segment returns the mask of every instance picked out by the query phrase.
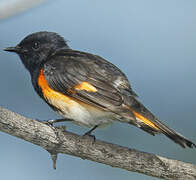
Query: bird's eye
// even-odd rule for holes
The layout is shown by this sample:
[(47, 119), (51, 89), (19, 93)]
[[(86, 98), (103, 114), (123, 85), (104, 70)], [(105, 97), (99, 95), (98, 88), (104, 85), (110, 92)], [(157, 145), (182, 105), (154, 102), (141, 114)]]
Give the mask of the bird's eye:
[(34, 49), (32, 50), (37, 50), (41, 47), (40, 46), (38, 42), (36, 42), (34, 43), (32, 48)]

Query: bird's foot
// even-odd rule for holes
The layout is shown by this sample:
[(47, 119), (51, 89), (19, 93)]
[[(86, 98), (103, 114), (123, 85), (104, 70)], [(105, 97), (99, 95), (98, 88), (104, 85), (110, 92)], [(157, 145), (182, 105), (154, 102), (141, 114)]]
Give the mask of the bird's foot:
[(91, 131), (94, 131), (98, 126), (99, 125), (95, 125), (95, 126), (84, 134), (83, 137), (88, 137), (93, 138), (93, 142), (95, 142), (96, 139), (95, 135), (90, 134), (93, 132)]
[(43, 122), (43, 123), (52, 125), (52, 127), (54, 123), (61, 122), (70, 121), (74, 121), (71, 119), (51, 119), (53, 120), (48, 120)]

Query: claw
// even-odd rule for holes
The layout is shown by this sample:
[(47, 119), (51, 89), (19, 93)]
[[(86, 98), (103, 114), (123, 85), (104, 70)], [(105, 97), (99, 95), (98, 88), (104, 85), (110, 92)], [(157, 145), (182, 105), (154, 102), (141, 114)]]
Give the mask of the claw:
[(93, 142), (95, 142), (96, 138), (95, 135), (91, 135), (92, 131), (96, 129), (98, 126), (99, 125), (95, 125), (95, 126), (83, 135), (83, 137), (87, 136), (93, 138)]

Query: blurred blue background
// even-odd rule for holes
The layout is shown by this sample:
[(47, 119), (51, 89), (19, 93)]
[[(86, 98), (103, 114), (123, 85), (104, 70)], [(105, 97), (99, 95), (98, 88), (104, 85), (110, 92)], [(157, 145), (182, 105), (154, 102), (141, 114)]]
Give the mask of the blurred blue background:
[[(47, 3), (11, 18), (0, 21), (0, 80), (1, 84), (0, 105), (11, 110), (31, 118), (45, 120), (59, 118), (37, 95), (32, 88), (29, 74), (24, 68), (17, 55), (1, 51), (5, 47), (15, 45), (30, 33), (44, 30), (57, 32), (67, 40), (71, 48), (98, 54), (116, 65), (125, 72), (131, 82), (133, 88), (137, 93), (141, 101), (164, 122), (196, 143), (196, 102), (195, 98), (196, 86), (195, 78), (196, 74), (196, 4), (196, 0), (147, 0), (126, 0), (122, 1), (110, 0), (67, 0), (49, 1)], [(39, 147), (24, 141), (0, 132), (1, 152), (0, 166), (2, 179), (39, 180), (44, 179), (51, 180), (55, 179), (88, 180), (110, 179), (117, 180), (121, 179), (126, 180), (134, 179), (147, 180), (158, 179), (127, 171), (66, 155), (59, 155), (57, 163), (57, 170), (53, 170), (51, 160), (48, 153)], [(94, 131), (97, 138), (103, 140), (147, 152), (155, 153), (159, 155), (196, 164), (196, 151), (192, 149), (183, 149), (162, 135), (153, 137), (135, 127), (124, 124), (116, 123), (110, 127)], [(66, 123), (68, 130), (82, 135), (87, 129)]]

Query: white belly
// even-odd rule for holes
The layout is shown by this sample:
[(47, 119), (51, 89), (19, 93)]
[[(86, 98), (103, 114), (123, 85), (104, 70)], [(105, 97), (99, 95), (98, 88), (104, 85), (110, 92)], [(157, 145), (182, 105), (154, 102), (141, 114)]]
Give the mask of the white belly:
[(107, 112), (103, 110), (93, 107), (84, 103), (81, 103), (71, 100), (70, 99), (68, 103), (61, 99), (48, 99), (49, 103), (61, 110), (60, 111), (56, 111), (64, 118), (67, 118), (75, 120), (73, 122), (79, 125), (90, 127), (92, 127), (96, 125), (103, 126), (105, 126), (112, 123), (114, 119), (114, 114), (111, 112)]

